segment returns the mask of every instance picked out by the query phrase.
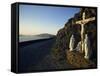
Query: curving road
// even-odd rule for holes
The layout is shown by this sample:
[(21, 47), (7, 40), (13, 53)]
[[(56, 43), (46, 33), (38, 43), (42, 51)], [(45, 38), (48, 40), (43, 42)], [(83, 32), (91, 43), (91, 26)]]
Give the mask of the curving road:
[[(34, 42), (28, 45), (24, 46), (19, 46), (19, 71), (22, 72), (26, 72), (30, 71), (29, 68), (33, 66), (35, 66), (42, 63), (41, 62), (48, 54), (49, 56), (52, 47), (55, 42), (55, 38), (51, 38), (53, 39), (44, 40), (40, 42), (35, 42), (34, 44)], [(35, 68), (32, 69), (35, 70)]]

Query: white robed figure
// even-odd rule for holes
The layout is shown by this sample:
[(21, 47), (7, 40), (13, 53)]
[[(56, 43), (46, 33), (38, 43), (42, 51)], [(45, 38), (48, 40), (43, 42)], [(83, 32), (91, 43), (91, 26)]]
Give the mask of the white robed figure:
[(87, 34), (85, 34), (84, 46), (86, 46), (84, 48), (85, 54), (84, 58), (87, 59), (89, 59), (91, 55), (90, 42)]
[(74, 49), (75, 39), (73, 34), (70, 39), (70, 42), (69, 47), (70, 51), (73, 51)]
[(81, 41), (79, 42), (78, 43), (76, 49), (75, 47), (76, 51), (81, 52), (82, 51), (81, 47), (82, 47), (81, 43), (82, 45)]

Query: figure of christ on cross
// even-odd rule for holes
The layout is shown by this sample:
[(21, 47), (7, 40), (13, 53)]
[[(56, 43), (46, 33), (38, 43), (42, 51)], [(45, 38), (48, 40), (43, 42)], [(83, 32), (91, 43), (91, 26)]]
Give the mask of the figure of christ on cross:
[(82, 16), (82, 20), (76, 21), (76, 25), (77, 24), (81, 25), (81, 44), (82, 54), (84, 51), (84, 41), (85, 31), (85, 27), (84, 29), (85, 24), (91, 21), (95, 20), (95, 17), (93, 17), (85, 19), (85, 12), (83, 12)]

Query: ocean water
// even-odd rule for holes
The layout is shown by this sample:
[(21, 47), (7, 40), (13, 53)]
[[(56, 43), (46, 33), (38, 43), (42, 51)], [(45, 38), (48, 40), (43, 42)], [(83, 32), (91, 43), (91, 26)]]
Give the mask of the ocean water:
[(49, 38), (51, 37), (47, 37), (35, 36), (19, 36), (19, 42), (21, 42), (33, 40), (44, 39)]

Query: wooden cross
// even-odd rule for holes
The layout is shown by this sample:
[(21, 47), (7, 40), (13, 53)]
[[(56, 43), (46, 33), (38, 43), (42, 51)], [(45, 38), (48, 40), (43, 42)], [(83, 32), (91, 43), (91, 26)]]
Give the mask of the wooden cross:
[(85, 12), (83, 12), (82, 16), (82, 20), (76, 21), (76, 25), (77, 24), (81, 25), (81, 42), (82, 54), (84, 51), (84, 38), (85, 30), (84, 32), (85, 29), (84, 28), (85, 24), (91, 21), (95, 20), (95, 17), (90, 17), (92, 18), (85, 19)]

